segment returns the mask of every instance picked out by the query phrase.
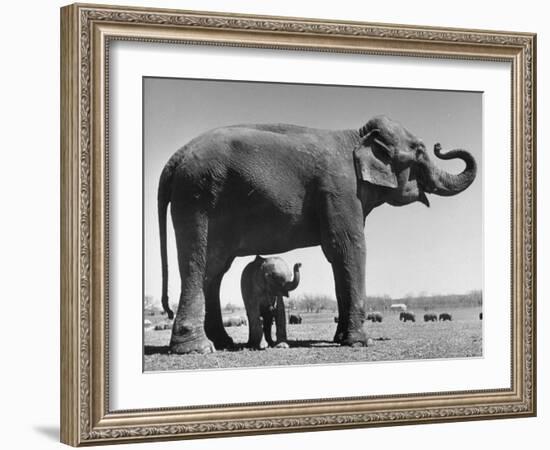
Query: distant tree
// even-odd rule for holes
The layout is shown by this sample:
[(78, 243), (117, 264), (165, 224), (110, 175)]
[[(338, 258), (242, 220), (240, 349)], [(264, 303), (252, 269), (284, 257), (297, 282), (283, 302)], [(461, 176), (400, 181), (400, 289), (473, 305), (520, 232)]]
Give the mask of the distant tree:
[(333, 312), (337, 310), (337, 304), (335, 300), (330, 297), (322, 295), (316, 295), (312, 294), (310, 295), (304, 295), (300, 297), (296, 300), (296, 304), (297, 308), (303, 311), (308, 312), (313, 312), (320, 313), (323, 311), (328, 310)]
[(152, 309), (154, 306), (154, 300), (153, 296), (149, 295), (145, 295), (144, 298), (144, 309)]

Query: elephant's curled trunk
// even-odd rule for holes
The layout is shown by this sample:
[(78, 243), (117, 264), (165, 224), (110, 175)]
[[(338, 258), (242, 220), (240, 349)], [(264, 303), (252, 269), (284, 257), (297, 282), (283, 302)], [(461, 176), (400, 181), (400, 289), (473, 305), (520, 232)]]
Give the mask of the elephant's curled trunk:
[(297, 288), (299, 284), (300, 280), (300, 272), (299, 270), (301, 266), (301, 263), (296, 263), (294, 266), (293, 274), (294, 274), (293, 280), (289, 282), (285, 285), (285, 290), (287, 291), (291, 291)]
[(445, 171), (433, 164), (429, 166), (430, 177), (432, 184), (430, 192), (442, 196), (453, 196), (463, 191), (470, 186), (475, 179), (477, 171), (477, 165), (475, 160), (469, 152), (461, 149), (457, 149), (449, 151), (445, 154), (441, 153), (441, 147), (439, 143), (434, 146), (434, 152), (437, 158), (444, 160), (448, 160), (458, 158), (463, 160), (466, 165), (465, 169), (459, 174), (452, 174)]

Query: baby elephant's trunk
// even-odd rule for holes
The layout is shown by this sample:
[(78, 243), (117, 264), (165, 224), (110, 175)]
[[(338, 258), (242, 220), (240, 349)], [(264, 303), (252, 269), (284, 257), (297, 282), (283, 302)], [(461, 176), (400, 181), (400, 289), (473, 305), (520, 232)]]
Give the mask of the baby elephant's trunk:
[(294, 276), (293, 280), (285, 284), (285, 291), (289, 292), (297, 288), (299, 284), (300, 280), (300, 274), (299, 270), (301, 266), (301, 263), (296, 263), (294, 266)]

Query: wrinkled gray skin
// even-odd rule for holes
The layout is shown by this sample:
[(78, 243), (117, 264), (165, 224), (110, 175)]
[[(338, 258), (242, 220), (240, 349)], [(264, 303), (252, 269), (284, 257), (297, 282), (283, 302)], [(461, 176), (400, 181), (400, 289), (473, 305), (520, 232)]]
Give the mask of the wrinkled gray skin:
[[(241, 291), (248, 317), (249, 331), (248, 347), (258, 349), (262, 348), (262, 333), (269, 347), (288, 348), (287, 340), (285, 306), (282, 297), (289, 297), (289, 292), (297, 288), (300, 280), (300, 263), (295, 264), (293, 274), (283, 259), (278, 257), (263, 258), (258, 255), (255, 260), (250, 263), (244, 268), (241, 278)], [(276, 343), (272, 338), (272, 326), (274, 320), (276, 327)]]
[(168, 274), (166, 243), (166, 216), (169, 202), (177, 245), (181, 292), (170, 344), (173, 353), (208, 352), (233, 345), (222, 324), (219, 293), (222, 278), (236, 256), (283, 253), (295, 249), (320, 245), (333, 270), (339, 317), (334, 340), (343, 345), (366, 345), (367, 337), (363, 328), (365, 292), (365, 218), (374, 208), (385, 203), (399, 207), (417, 201), (429, 205), (426, 193), (448, 196), (460, 193), (474, 181), (476, 173), (475, 159), (465, 150), (454, 150), (442, 155), (440, 144), (434, 146), (435, 155), (441, 159), (461, 158), (467, 165), (461, 174), (448, 174), (433, 163), (423, 142), (393, 120), (382, 116), (371, 119), (359, 129), (333, 131), (281, 124), (243, 125), (220, 128), (204, 133), (187, 144), (169, 159), (160, 177), (158, 199), (163, 283), (162, 302), (169, 315), (167, 290)]

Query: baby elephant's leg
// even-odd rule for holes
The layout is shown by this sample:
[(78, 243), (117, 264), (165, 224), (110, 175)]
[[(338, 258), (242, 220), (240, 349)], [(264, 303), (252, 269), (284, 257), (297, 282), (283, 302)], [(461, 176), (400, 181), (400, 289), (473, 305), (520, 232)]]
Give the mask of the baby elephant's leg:
[(273, 347), (275, 343), (272, 338), (272, 329), (273, 317), (273, 312), (267, 308), (262, 312), (263, 324), (263, 330), (266, 342), (267, 342), (268, 346)]
[(285, 307), (284, 302), (281, 296), (278, 296), (276, 301), (275, 312), (276, 334), (277, 343), (276, 346), (278, 348), (288, 348), (286, 326), (286, 318)]

